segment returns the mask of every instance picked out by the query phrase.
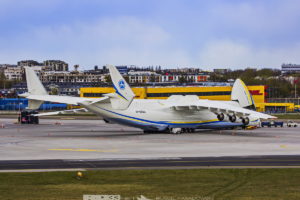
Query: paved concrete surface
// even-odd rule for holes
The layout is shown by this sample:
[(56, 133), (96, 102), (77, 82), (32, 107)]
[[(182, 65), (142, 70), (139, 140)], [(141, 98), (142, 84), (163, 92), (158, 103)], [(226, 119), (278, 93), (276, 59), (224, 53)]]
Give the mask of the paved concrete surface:
[(266, 155), (300, 155), (300, 128), (262, 128), (254, 130), (216, 131), (203, 130), (196, 133), (190, 134), (173, 135), (169, 134), (143, 134), (141, 130), (114, 124), (106, 124), (100, 120), (66, 120), (42, 119), (40, 125), (24, 125), (14, 124), (15, 119), (0, 119), (0, 125), (4, 124), (6, 128), (0, 128), (0, 160), (34, 160), (57, 159), (89, 159), (93, 160), (130, 159), (157, 159), (185, 157), (229, 156)]
[(237, 167), (241, 168), (248, 167), (280, 167), (291, 168), (300, 167), (300, 155), (276, 155), (274, 156), (249, 156), (215, 157), (193, 157), (161, 159), (152, 159), (116, 160), (91, 160), (87, 159), (79, 160), (70, 159), (34, 160), (16, 160), (8, 161), (10, 160), (0, 161), (0, 172), (11, 170), (21, 171), (28, 170), (38, 170), (42, 169), (46, 170), (79, 169), (140, 169), (149, 169), (170, 168), (174, 169), (181, 168), (189, 169), (190, 168), (212, 168)]

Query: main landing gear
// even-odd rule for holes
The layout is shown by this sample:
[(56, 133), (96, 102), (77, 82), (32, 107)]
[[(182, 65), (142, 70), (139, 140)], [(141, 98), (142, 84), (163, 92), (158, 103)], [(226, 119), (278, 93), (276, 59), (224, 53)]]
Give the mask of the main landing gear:
[(195, 129), (193, 128), (169, 128), (163, 131), (145, 130), (142, 132), (147, 133), (165, 133), (178, 134), (187, 133), (191, 133), (195, 132)]
[(195, 132), (195, 129), (193, 128), (170, 128), (170, 133), (175, 134), (187, 133), (191, 133)]

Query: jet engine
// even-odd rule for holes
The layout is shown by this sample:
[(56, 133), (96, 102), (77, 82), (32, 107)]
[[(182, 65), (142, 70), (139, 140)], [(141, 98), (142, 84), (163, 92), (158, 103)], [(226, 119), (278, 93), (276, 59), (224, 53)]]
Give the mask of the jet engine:
[(250, 121), (248, 117), (241, 117), (241, 122), (242, 120), (243, 125), (248, 125)]
[(220, 114), (217, 114), (217, 117), (219, 121), (223, 121), (225, 117), (226, 116), (222, 113), (218, 113)]
[(237, 119), (236, 115), (232, 114), (234, 115), (228, 115), (229, 121), (231, 122), (235, 122)]
[(217, 114), (216, 112), (217, 117), (219, 121), (226, 121), (235, 122), (237, 119), (236, 115), (233, 114), (233, 115), (226, 114), (226, 115), (223, 113), (219, 113)]
[(237, 118), (235, 122), (240, 123), (241, 123), (245, 126), (249, 124), (250, 122), (249, 118), (247, 117), (239, 117), (238, 120)]
[(238, 117), (234, 114), (229, 114), (225, 115), (224, 113), (219, 113), (217, 114), (216, 112), (217, 117), (219, 121), (229, 121), (233, 123), (235, 122), (239, 123), (243, 123), (243, 125), (248, 125), (250, 121), (248, 117), (242, 117), (236, 118)]

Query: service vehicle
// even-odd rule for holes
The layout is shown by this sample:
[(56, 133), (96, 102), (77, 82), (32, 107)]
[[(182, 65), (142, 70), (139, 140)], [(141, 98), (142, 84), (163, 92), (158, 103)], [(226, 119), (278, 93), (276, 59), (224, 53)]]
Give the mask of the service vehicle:
[(298, 125), (299, 124), (293, 121), (289, 120), (287, 123), (287, 127), (297, 127)]

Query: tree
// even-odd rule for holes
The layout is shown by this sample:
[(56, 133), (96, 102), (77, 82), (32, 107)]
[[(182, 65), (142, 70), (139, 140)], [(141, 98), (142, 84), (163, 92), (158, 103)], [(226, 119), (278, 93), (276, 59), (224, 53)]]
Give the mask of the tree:
[(180, 82), (178, 83), (186, 83), (187, 81), (187, 80), (186, 76), (182, 75), (180, 76), (178, 81)]
[(58, 95), (58, 93), (59, 89), (55, 87), (51, 88), (51, 91), (48, 93), (51, 95)]
[(224, 76), (222, 74), (212, 73), (209, 78), (211, 80), (209, 81), (216, 82), (226, 82), (229, 78), (228, 79)]
[(6, 81), (7, 81), (5, 76), (3, 72), (1, 72), (0, 75), (0, 88), (6, 88), (6, 87), (5, 84), (6, 86)]
[(0, 88), (4, 89), (8, 89), (12, 87), (12, 85), (17, 83), (21, 81), (17, 80), (8, 80), (5, 76), (3, 72), (1, 73), (0, 74)]
[(149, 81), (150, 79), (150, 82), (154, 83), (152, 82), (156, 82), (156, 78), (155, 75), (152, 74), (150, 77)]
[(264, 68), (265, 69), (261, 69), (257, 71), (257, 74), (262, 77), (268, 78), (271, 77), (278, 76), (282, 73), (281, 72), (280, 70), (276, 70), (272, 69)]
[(267, 85), (269, 89), (268, 90), (268, 98), (281, 98), (292, 97), (293, 89), (292, 84), (284, 79), (278, 79), (270, 78), (272, 79), (267, 79), (264, 85)]
[(124, 80), (129, 84), (129, 76), (124, 76)]
[(105, 82), (108, 83), (112, 83), (111, 76), (110, 75), (106, 75), (105, 78)]

